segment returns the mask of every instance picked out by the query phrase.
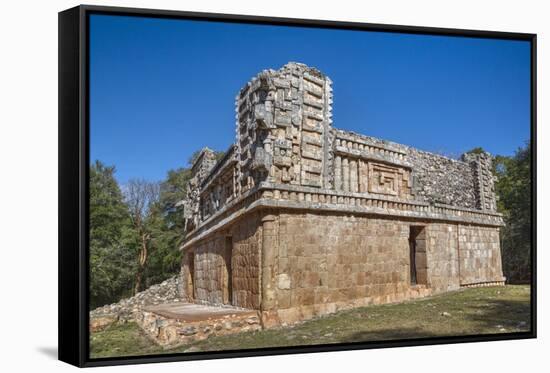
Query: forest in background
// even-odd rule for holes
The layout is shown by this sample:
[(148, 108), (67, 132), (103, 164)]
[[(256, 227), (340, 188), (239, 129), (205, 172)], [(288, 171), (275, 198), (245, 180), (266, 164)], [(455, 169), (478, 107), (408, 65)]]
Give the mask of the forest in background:
[[(191, 165), (200, 152), (196, 151), (190, 158), (188, 166), (168, 171), (165, 179), (159, 182), (137, 179), (132, 179), (122, 186), (116, 181), (116, 167), (96, 160), (90, 167), (90, 254), (89, 258), (90, 280), (90, 309), (118, 301), (123, 298), (131, 296), (178, 273), (180, 269), (181, 254), (178, 249), (184, 238), (183, 215), (176, 204), (185, 197), (187, 183), (191, 177)], [(498, 211), (503, 214), (506, 225), (501, 231), (501, 244), (504, 275), (509, 283), (530, 283), (531, 267), (530, 263), (531, 241), (531, 176), (530, 172), (531, 156), (530, 143), (520, 147), (513, 156), (494, 156), (493, 171), (497, 179), (495, 186), (498, 202)], [(217, 160), (223, 156), (224, 152), (216, 152)], [(479, 152), (482, 148), (475, 148), (470, 152)]]
[[(181, 256), (179, 247), (184, 238), (184, 224), (182, 211), (175, 204), (185, 198), (187, 184), (191, 177), (191, 165), (200, 152), (196, 151), (188, 161), (188, 166), (168, 171), (165, 179), (159, 182), (154, 182), (142, 179), (133, 179), (121, 186), (115, 178), (116, 166), (108, 166), (97, 160), (90, 166), (90, 250), (89, 260), (90, 280), (90, 309), (115, 302), (135, 294), (178, 273), (180, 269)], [(224, 152), (215, 152), (217, 160), (223, 156)]]

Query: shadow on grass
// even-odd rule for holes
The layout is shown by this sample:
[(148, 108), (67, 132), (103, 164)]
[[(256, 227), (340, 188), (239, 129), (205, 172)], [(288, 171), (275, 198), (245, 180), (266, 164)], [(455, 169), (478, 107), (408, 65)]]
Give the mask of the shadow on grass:
[[(458, 314), (453, 311), (449, 319), (441, 319), (442, 327), (446, 324), (446, 320), (456, 326), (456, 333), (446, 328), (441, 328), (441, 332), (434, 331), (433, 327), (428, 320), (426, 327), (421, 326), (413, 327), (402, 327), (389, 325), (385, 328), (359, 331), (341, 338), (339, 342), (360, 342), (423, 338), (448, 336), (475, 335), (500, 333), (529, 332), (531, 323), (531, 306), (529, 301), (488, 299), (479, 304), (474, 303), (468, 306), (468, 312)], [(423, 323), (420, 318), (419, 323)]]
[(486, 301), (484, 305), (475, 306), (476, 311), (466, 316), (470, 321), (475, 323), (479, 326), (481, 330), (502, 329), (503, 327), (507, 331), (529, 331), (531, 323), (531, 305), (529, 301), (509, 300), (496, 300), (492, 299)]
[(381, 341), (403, 339), (426, 338), (439, 336), (439, 335), (432, 333), (420, 327), (410, 328), (404, 328), (394, 327), (396, 328), (380, 329), (381, 330), (363, 331), (357, 332), (343, 338), (338, 342), (343, 343), (358, 342)]

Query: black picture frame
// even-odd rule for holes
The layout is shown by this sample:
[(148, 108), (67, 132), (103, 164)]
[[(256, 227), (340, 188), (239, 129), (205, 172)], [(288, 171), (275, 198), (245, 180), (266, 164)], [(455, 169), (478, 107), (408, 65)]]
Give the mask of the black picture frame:
[[(537, 273), (536, 250), (536, 181), (537, 177), (536, 158), (537, 149), (536, 134), (536, 34), (377, 24), (221, 14), (82, 5), (59, 13), (59, 101), (59, 272), (59, 360), (81, 367), (224, 358), (380, 348), (536, 338), (536, 283)], [(88, 19), (91, 14), (101, 14), (227, 22), (327, 28), (332, 29), (361, 30), (462, 37), (507, 39), (528, 41), (531, 46), (531, 135), (532, 219), (531, 236), (532, 240), (531, 261), (532, 266), (531, 301), (531, 331), (527, 332), (488, 335), (445, 337), (310, 346), (227, 351), (94, 359), (89, 359), (88, 268), (88, 215), (89, 209), (88, 192), (89, 137), (89, 26)]]

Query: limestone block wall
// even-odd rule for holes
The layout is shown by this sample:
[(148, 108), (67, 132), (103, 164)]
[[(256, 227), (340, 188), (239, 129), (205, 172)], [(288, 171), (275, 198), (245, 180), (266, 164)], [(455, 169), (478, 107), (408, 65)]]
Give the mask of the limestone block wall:
[(229, 304), (239, 307), (255, 309), (259, 309), (259, 287), (259, 246), (261, 242), (261, 227), (258, 214), (252, 214), (234, 223), (229, 227), (220, 232), (216, 232), (187, 250), (183, 257), (182, 270), (182, 290), (187, 300), (214, 305)]
[(410, 285), (409, 246), (409, 223), (395, 220), (317, 213), (289, 213), (280, 213), (277, 220), (278, 246), (273, 248), (275, 252), (271, 257), (273, 268), (273, 275), (267, 282), (266, 286), (274, 295), (274, 300), (267, 303), (264, 311), (272, 310), (276, 315), (271, 322), (292, 322), (360, 305), (398, 301), (429, 293), (429, 289), (413, 289)]
[[(466, 226), (455, 223), (409, 220), (317, 212), (301, 212), (281, 211), (270, 214), (263, 224), (269, 224), (269, 236), (262, 246), (262, 312), (263, 321), (266, 326), (298, 321), (348, 308), (372, 304), (395, 302), (436, 293), (455, 290), (466, 284), (502, 281), (497, 228), (478, 226)], [(416, 284), (411, 283), (411, 236), (416, 244)]]
[(436, 223), (430, 223), (425, 227), (426, 235), (426, 247), (428, 274), (427, 283), (434, 292), (441, 292), (455, 290), (460, 287), (459, 274), (458, 230), (458, 225), (454, 224)]
[(254, 214), (233, 225), (230, 229), (233, 239), (232, 269), (233, 291), (233, 305), (245, 308), (258, 309), (260, 305), (260, 247), (262, 238), (262, 234), (259, 214)]
[(228, 281), (225, 258), (224, 246), (225, 242), (223, 236), (217, 235), (197, 245), (193, 252), (194, 254), (194, 285), (195, 301), (213, 304), (224, 304), (224, 290)]
[[(299, 321), (353, 307), (399, 301), (457, 289), (461, 286), (503, 282), (500, 256), (499, 233), (496, 227), (401, 217), (353, 214), (344, 212), (281, 208), (264, 208), (244, 215), (189, 247), (184, 255), (182, 288), (194, 296), (193, 301), (214, 304), (227, 304), (261, 311), (263, 325), (267, 327)], [(194, 276), (192, 287), (186, 280)]]
[(500, 249), (499, 228), (491, 227), (484, 227), (469, 225), (460, 225), (458, 229), (459, 260), (460, 270), (460, 285), (468, 285), (486, 282), (499, 282), (504, 280), (502, 269), (502, 263)]

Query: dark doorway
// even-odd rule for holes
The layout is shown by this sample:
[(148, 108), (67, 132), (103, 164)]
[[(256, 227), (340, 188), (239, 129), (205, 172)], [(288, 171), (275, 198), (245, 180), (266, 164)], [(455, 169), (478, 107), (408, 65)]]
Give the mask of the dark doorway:
[(225, 288), (223, 293), (224, 299), (225, 304), (233, 304), (233, 290), (232, 261), (233, 243), (232, 236), (226, 236), (225, 241), (225, 249), (224, 256), (226, 272), (225, 281)]
[(410, 252), (410, 279), (411, 285), (427, 285), (427, 269), (426, 246), (425, 226), (410, 226), (409, 242)]
[(192, 252), (188, 254), (188, 279), (187, 290), (187, 294), (189, 294), (190, 300), (194, 300), (195, 298), (195, 280), (194, 282), (195, 276), (195, 269), (194, 260), (195, 254)]

